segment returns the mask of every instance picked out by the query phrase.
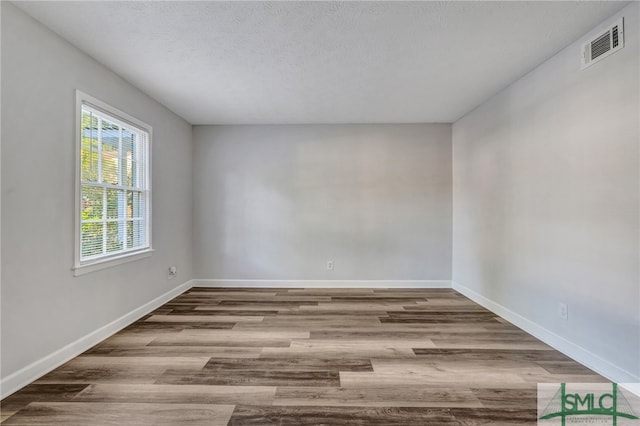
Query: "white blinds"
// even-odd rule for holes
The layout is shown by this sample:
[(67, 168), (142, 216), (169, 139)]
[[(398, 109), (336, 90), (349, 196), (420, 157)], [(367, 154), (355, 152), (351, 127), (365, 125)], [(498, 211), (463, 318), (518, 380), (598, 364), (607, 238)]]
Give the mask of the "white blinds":
[(81, 212), (80, 229), (80, 261), (84, 262), (149, 248), (149, 175), (148, 171), (149, 145), (149, 135), (145, 130), (84, 103), (81, 108), (80, 151), (80, 208)]

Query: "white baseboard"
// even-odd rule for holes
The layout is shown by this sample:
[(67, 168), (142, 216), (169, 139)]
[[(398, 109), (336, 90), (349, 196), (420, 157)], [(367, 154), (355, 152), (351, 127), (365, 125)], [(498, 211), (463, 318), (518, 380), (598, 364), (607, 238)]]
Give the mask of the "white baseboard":
[(193, 287), (206, 287), (219, 288), (217, 287), (256, 288), (451, 288), (451, 281), (447, 280), (273, 280), (251, 279), (193, 279)]
[(75, 357), (139, 319), (192, 287), (192, 281), (188, 281), (106, 325), (86, 335), (49, 355), (36, 361), (29, 365), (11, 374), (0, 381), (0, 399), (3, 399)]
[(613, 382), (622, 384), (628, 390), (640, 396), (639, 377), (615, 365), (582, 347), (522, 316), (470, 289), (453, 281), (452, 288), (470, 299), (503, 318), (557, 350), (589, 368)]

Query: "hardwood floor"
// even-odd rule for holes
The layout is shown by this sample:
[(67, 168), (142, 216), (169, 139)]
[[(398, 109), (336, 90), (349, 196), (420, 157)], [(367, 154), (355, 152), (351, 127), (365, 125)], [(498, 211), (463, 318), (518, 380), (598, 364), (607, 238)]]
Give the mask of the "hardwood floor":
[(193, 288), (120, 332), (1, 402), (3, 425), (297, 425), (342, 424), (383, 425), (423, 425), (536, 424), (536, 385), (540, 382), (602, 382), (606, 380), (452, 290), (320, 289), (217, 289)]

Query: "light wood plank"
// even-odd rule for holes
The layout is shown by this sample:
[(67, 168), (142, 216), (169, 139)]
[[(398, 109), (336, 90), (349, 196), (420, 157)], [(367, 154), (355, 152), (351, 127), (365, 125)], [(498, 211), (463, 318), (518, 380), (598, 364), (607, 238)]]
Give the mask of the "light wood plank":
[(152, 322), (234, 322), (260, 322), (265, 318), (262, 316), (243, 316), (221, 315), (217, 316), (201, 315), (180, 316), (178, 315), (153, 315), (145, 321)]
[(192, 404), (215, 404), (222, 405), (229, 404), (234, 405), (239, 403), (248, 404), (270, 404), (274, 401), (276, 390), (275, 386), (228, 386), (196, 385), (130, 384), (95, 384), (87, 387), (72, 399), (76, 402), (106, 402), (151, 403), (174, 404), (188, 401)]
[(35, 425), (102, 426), (120, 426), (124, 424), (131, 426), (142, 425), (163, 425), (172, 426), (180, 424), (217, 426), (222, 426), (228, 424), (234, 409), (234, 405), (190, 404), (154, 404), (132, 403), (72, 402), (33, 402), (18, 413), (6, 420), (3, 424), (12, 425)]
[(304, 387), (279, 387), (273, 404), (287, 406), (341, 406), (364, 407), (457, 407), (480, 408), (484, 406), (470, 389), (462, 388), (424, 386), (414, 387), (406, 386), (401, 389), (392, 387), (349, 388), (339, 387), (330, 388)]

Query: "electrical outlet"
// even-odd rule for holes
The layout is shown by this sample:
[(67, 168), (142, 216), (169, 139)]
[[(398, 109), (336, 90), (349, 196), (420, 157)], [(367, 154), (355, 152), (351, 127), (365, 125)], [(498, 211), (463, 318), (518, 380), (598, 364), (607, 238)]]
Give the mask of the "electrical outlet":
[(334, 268), (334, 262), (332, 260), (328, 260), (330, 261), (327, 261), (327, 265), (326, 266), (327, 270), (333, 270)]
[(177, 268), (174, 266), (172, 266), (168, 268), (168, 278), (170, 279), (174, 278), (177, 274)]
[(558, 302), (558, 315), (561, 319), (566, 320), (568, 320), (568, 305), (565, 303), (560, 302), (559, 304)]

